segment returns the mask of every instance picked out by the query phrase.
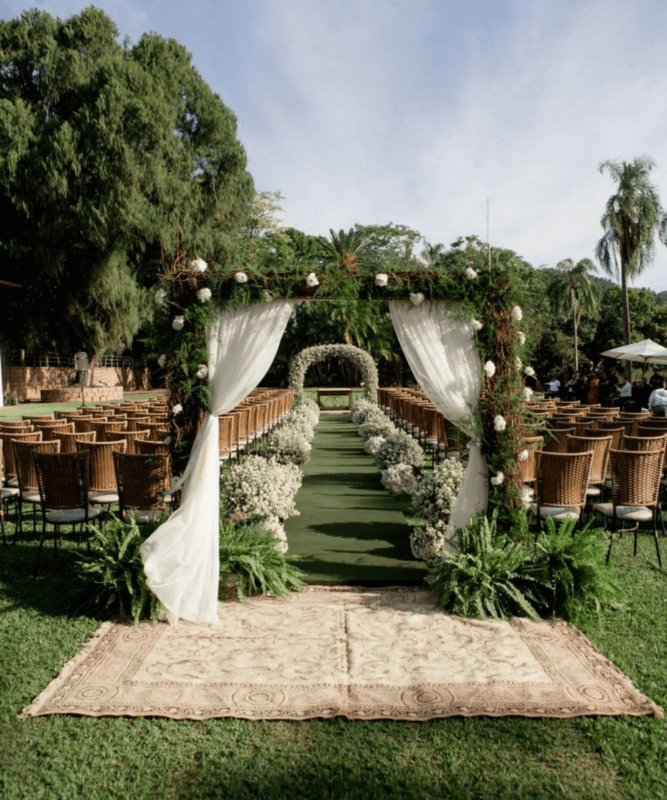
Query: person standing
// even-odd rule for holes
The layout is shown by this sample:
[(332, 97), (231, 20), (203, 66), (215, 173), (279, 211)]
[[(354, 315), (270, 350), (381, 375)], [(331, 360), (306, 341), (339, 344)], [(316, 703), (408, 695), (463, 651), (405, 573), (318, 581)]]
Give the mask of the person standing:
[(662, 386), (655, 389), (651, 394), (648, 401), (648, 407), (652, 412), (654, 416), (667, 416), (667, 391), (663, 380)]

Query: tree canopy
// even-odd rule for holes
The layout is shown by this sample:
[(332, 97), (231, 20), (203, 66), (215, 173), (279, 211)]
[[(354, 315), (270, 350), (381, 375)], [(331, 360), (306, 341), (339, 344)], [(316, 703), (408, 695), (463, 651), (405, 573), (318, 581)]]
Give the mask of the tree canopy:
[(150, 312), (145, 287), (154, 283), (160, 263), (176, 253), (204, 252), (208, 258), (223, 258), (236, 247), (235, 233), (247, 214), (254, 188), (246, 166), (246, 155), (236, 136), (236, 118), (191, 65), (191, 55), (176, 41), (149, 34), (133, 46), (119, 44), (117, 26), (101, 10), (91, 7), (65, 21), (33, 9), (15, 20), (0, 22), (0, 260), (3, 278), (21, 284), (23, 289), (0, 293), (0, 328), (5, 344), (32, 347), (58, 346), (64, 349), (124, 349)]

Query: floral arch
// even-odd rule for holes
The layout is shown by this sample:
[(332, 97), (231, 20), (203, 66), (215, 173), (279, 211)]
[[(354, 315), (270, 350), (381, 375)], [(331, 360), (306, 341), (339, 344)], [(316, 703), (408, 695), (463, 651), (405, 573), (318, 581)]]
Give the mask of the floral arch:
[(301, 395), (303, 392), (305, 375), (308, 369), (315, 364), (332, 357), (342, 357), (352, 362), (361, 372), (365, 394), (368, 399), (374, 402), (377, 400), (377, 392), (379, 381), (377, 367), (372, 357), (363, 350), (352, 345), (344, 344), (329, 344), (309, 347), (301, 351), (291, 362), (289, 378), (291, 388)]

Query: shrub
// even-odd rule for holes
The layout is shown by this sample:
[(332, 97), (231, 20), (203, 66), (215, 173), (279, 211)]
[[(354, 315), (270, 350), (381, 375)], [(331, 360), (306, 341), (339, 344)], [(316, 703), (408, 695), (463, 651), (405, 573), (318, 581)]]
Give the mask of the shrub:
[(442, 519), (434, 524), (423, 527), (414, 528), (410, 536), (410, 544), (412, 553), (415, 558), (424, 562), (430, 567), (434, 567), (438, 564), (445, 554), (445, 542), (447, 525)]
[(359, 426), (358, 433), (363, 439), (367, 439), (373, 436), (386, 436), (398, 430), (390, 418), (378, 409), (372, 413), (368, 413), (363, 423)]
[(374, 457), (385, 440), (385, 437), (381, 436), (372, 436), (365, 440), (364, 447), (364, 451), (370, 455)]
[(364, 422), (368, 413), (372, 411), (378, 411), (380, 410), (377, 404), (362, 398), (353, 403), (351, 407), (351, 419), (353, 423), (360, 424)]
[[(411, 496), (417, 487), (417, 481), (412, 467), (406, 464), (397, 464), (390, 467), (382, 472), (381, 480), (384, 487), (394, 495), (409, 494)], [(374, 440), (369, 439), (366, 444)]]
[[(269, 458), (273, 457), (278, 462), (282, 464), (292, 463), (298, 465), (307, 463), (310, 459), (312, 447), (303, 428), (296, 425), (286, 424), (274, 430), (267, 438), (264, 453)], [(313, 428), (309, 428), (311, 434)]]
[(221, 520), (220, 543), (220, 576), (223, 584), (230, 575), (235, 576), (237, 598), (242, 602), (249, 596), (270, 593), (279, 597), (286, 597), (293, 591), (302, 591), (304, 587), (300, 570), (294, 565), (299, 558), (286, 556), (279, 548), (279, 543), (275, 536), (260, 525), (234, 525)]
[(284, 520), (290, 517), (300, 515), (294, 504), (294, 499), (303, 479), (302, 473), (295, 464), (280, 464), (274, 459), (269, 459), (259, 456), (250, 456), (242, 463), (235, 465), (233, 469), (223, 474), (221, 481), (221, 500), (223, 508), (232, 513), (240, 512), (247, 517), (277, 517)]
[(113, 515), (101, 525), (91, 540), (91, 553), (77, 555), (77, 570), (87, 583), (87, 591), (92, 590), (84, 606), (103, 611), (115, 607), (121, 619), (131, 615), (136, 626), (146, 616), (156, 623), (160, 613), (164, 608), (147, 584), (140, 549), (143, 543), (166, 518), (139, 528), (135, 518), (130, 517), (124, 522)]

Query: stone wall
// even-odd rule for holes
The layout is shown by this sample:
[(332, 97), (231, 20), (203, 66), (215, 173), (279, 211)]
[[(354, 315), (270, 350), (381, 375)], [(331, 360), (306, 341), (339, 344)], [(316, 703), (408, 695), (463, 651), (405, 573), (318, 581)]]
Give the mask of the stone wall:
[[(30, 401), (39, 401), (41, 397), (41, 390), (65, 389), (76, 376), (74, 369), (58, 367), (2, 367), (3, 396), (9, 391), (19, 402)], [(96, 388), (112, 388), (117, 387), (124, 391), (147, 390), (151, 388), (149, 370), (126, 367), (95, 367), (86, 385), (87, 392)]]

